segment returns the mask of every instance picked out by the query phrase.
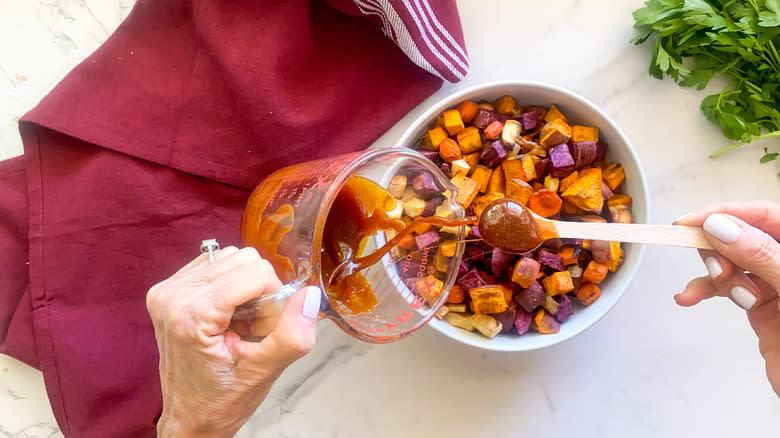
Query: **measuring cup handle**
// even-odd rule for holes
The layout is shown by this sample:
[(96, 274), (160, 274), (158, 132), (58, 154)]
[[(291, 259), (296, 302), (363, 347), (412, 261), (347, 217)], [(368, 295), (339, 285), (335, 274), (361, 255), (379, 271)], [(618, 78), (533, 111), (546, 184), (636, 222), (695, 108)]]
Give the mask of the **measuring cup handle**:
[(274, 293), (264, 295), (257, 299), (249, 301), (236, 307), (232, 317), (233, 320), (254, 320), (258, 314), (262, 314), (261, 310), (264, 306), (273, 305), (277, 307), (282, 307), (280, 304), (290, 299), (295, 293), (306, 285), (307, 278), (302, 278), (284, 285)]

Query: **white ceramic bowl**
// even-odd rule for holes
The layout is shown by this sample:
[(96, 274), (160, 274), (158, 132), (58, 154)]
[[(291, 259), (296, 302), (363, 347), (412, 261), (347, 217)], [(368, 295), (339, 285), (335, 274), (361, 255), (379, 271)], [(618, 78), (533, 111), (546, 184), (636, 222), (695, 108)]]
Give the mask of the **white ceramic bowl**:
[[(555, 103), (572, 124), (599, 127), (600, 140), (609, 143), (607, 159), (624, 165), (626, 176), (622, 191), (633, 198), (632, 210), (634, 223), (647, 223), (649, 218), (649, 200), (647, 184), (644, 173), (634, 150), (627, 138), (613, 121), (590, 101), (570, 91), (549, 84), (525, 81), (503, 81), (489, 83), (465, 89), (447, 97), (430, 108), (412, 123), (400, 139), (399, 146), (414, 147), (419, 139), (434, 123), (443, 110), (449, 109), (468, 99), (476, 101), (483, 100), (492, 101), (504, 95), (514, 96), (521, 105), (534, 104), (548, 106)], [(625, 292), (640, 263), (644, 250), (643, 246), (638, 244), (624, 244), (625, 260), (619, 269), (600, 284), (602, 296), (587, 308), (575, 303), (574, 315), (561, 326), (559, 333), (546, 335), (530, 332), (522, 336), (514, 334), (501, 334), (490, 340), (476, 332), (468, 332), (450, 325), (444, 321), (434, 319), (428, 324), (445, 335), (460, 342), (483, 349), (498, 351), (525, 351), (543, 348), (563, 341), (580, 333), (601, 319), (617, 302)]]

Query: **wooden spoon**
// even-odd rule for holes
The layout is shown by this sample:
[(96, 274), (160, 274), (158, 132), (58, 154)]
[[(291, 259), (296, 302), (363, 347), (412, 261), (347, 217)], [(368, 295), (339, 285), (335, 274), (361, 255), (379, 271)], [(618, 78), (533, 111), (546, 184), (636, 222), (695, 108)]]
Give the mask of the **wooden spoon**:
[(694, 226), (605, 223), (571, 222), (560, 221), (543, 218), (521, 204), (511, 199), (506, 198), (495, 201), (487, 206), (480, 216), (478, 223), (479, 232), (486, 242), (506, 252), (523, 253), (531, 251), (539, 247), (545, 240), (555, 238), (570, 238), (613, 241), (667, 245), (705, 249), (713, 249), (705, 237), (702, 228)]

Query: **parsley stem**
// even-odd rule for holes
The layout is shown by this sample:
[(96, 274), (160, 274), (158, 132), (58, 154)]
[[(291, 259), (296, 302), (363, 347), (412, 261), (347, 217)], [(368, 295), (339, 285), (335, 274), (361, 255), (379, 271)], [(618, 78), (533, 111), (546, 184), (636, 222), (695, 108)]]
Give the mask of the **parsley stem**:
[(728, 146), (717, 151), (711, 154), (709, 158), (714, 158), (722, 154), (735, 149), (741, 146), (754, 141), (774, 137), (780, 137), (780, 130), (757, 136), (753, 136), (749, 141), (741, 141)]

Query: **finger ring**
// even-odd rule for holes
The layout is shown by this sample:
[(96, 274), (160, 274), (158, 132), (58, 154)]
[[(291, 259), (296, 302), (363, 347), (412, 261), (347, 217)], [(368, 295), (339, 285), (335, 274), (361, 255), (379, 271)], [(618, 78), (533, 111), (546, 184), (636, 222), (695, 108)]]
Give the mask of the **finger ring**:
[(215, 259), (214, 253), (220, 249), (219, 243), (214, 239), (206, 239), (208, 240), (203, 240), (200, 248), (201, 252), (209, 254), (209, 263), (214, 263)]

